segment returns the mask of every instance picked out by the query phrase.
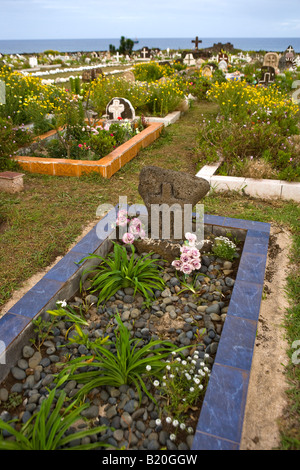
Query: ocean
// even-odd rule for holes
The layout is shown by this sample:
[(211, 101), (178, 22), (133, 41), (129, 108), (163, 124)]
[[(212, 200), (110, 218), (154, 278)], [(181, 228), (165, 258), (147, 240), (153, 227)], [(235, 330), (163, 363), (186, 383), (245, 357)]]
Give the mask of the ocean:
[[(61, 52), (75, 52), (108, 51), (110, 43), (118, 49), (120, 42), (120, 38), (104, 39), (51, 39), (29, 40), (0, 40), (0, 53), (5, 54), (39, 53), (49, 49), (55, 50)], [(235, 48), (245, 51), (269, 51), (284, 52), (291, 44), (297, 54), (300, 52), (300, 38), (199, 38), (203, 40), (198, 49), (214, 46), (212, 45), (219, 42), (224, 43), (231, 42)], [(168, 48), (177, 50), (182, 49), (194, 49), (194, 45), (191, 41), (195, 38), (138, 38), (138, 43), (134, 45), (133, 51), (144, 47), (157, 48), (164, 50)], [(131, 39), (136, 40), (136, 38)]]

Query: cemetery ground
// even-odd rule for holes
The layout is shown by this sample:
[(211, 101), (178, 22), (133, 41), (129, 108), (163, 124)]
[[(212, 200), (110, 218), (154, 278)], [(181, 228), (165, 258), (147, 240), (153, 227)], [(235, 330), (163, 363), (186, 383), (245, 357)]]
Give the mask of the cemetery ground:
[[(196, 135), (200, 120), (214, 112), (214, 105), (199, 101), (176, 123), (165, 129), (162, 136), (108, 180), (92, 175), (80, 178), (44, 176), (24, 173), (24, 192), (13, 195), (0, 192), (0, 244), (1, 248), (0, 289), (0, 315), (4, 313), (64, 255), (97, 221), (95, 216), (97, 207), (104, 203), (117, 204), (119, 196), (126, 195), (129, 204), (142, 202), (138, 193), (139, 173), (144, 166), (153, 165), (189, 173), (195, 175), (197, 171)], [(227, 192), (222, 194), (212, 193), (203, 199), (205, 213), (271, 223), (271, 234), (263, 298), (247, 404), (242, 448), (253, 450), (270, 450), (274, 448), (285, 450), (300, 450), (299, 417), (299, 368), (291, 359), (293, 352), (292, 343), (299, 338), (299, 318), (300, 290), (298, 273), (300, 264), (299, 218), (300, 212), (299, 205), (291, 201), (258, 199), (234, 192)]]

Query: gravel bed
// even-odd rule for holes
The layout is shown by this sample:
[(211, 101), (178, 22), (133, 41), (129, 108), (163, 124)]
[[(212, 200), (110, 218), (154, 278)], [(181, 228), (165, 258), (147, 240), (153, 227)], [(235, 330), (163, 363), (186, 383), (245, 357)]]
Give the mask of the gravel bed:
[[(144, 300), (140, 295), (133, 296), (133, 288), (120, 289), (105, 305), (97, 306), (98, 297), (88, 293), (89, 279), (84, 282), (82, 294), (78, 294), (67, 303), (75, 309), (84, 306), (87, 311), (85, 317), (90, 325), (82, 328), (91, 340), (108, 335), (112, 341), (115, 336), (116, 321), (115, 316), (117, 312), (133, 338), (139, 338), (143, 346), (153, 339), (168, 339), (178, 347), (187, 347), (181, 352), (182, 359), (190, 362), (195, 358), (195, 369), (205, 365), (209, 374), (215, 358), (233, 287), (238, 261), (231, 263), (207, 254), (201, 257), (201, 275), (196, 283), (199, 292), (195, 295), (190, 291), (184, 291), (174, 268), (168, 262), (158, 261), (163, 267), (162, 275), (166, 283), (166, 289), (155, 292), (156, 299), (148, 308), (142, 305)], [(111, 448), (149, 450), (167, 449), (172, 450), (187, 450), (191, 448), (201, 406), (201, 401), (195, 406), (187, 419), (185, 429), (175, 429), (172, 423), (166, 422), (165, 400), (149, 380), (147, 386), (156, 399), (158, 406), (143, 392), (141, 402), (134, 385), (123, 385), (118, 388), (106, 386), (92, 390), (84, 400), (91, 405), (82, 412), (82, 421), (78, 426), (104, 425), (109, 427), (100, 434), (82, 439), (82, 443), (99, 441), (106, 442)], [(58, 363), (65, 362), (67, 358), (74, 358), (91, 353), (84, 344), (70, 343), (70, 337), (76, 333), (71, 323), (61, 318), (55, 324), (50, 335), (44, 342), (40, 351), (31, 343), (24, 346), (22, 356), (16, 365), (12, 367), (8, 378), (0, 386), (0, 419), (6, 422), (16, 418), (15, 427), (19, 427), (38, 411), (42, 402), (56, 385), (55, 376), (59, 369)], [(74, 397), (82, 385), (71, 379), (61, 386), (70, 398)], [(2, 436), (12, 439), (5, 430)], [(79, 445), (75, 440), (68, 445)], [(151, 255), (159, 260), (159, 255)]]

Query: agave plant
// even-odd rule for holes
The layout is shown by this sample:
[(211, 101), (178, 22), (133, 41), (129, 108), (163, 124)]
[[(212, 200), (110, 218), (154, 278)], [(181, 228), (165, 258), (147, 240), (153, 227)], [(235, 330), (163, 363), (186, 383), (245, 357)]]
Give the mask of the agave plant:
[(120, 289), (130, 287), (134, 287), (134, 296), (138, 291), (148, 302), (154, 297), (153, 290), (163, 290), (165, 284), (163, 280), (159, 275), (162, 268), (158, 263), (158, 260), (151, 259), (151, 253), (135, 258), (135, 247), (131, 245), (132, 253), (128, 260), (126, 247), (113, 242), (114, 246), (113, 252), (109, 253), (105, 259), (99, 255), (92, 254), (82, 259), (80, 263), (87, 260), (94, 259), (98, 259), (102, 262), (98, 266), (84, 270), (83, 275), (87, 273), (94, 274), (91, 280), (91, 284), (90, 291), (94, 293), (100, 291), (98, 298), (98, 304), (106, 301)]
[[(42, 403), (39, 411), (34, 415), (23, 425), (19, 431), (10, 424), (0, 420), (0, 448), (2, 450), (88, 450), (109, 445), (102, 442), (98, 442), (70, 447), (67, 445), (72, 441), (99, 433), (107, 429), (105, 426), (100, 426), (83, 430), (67, 435), (66, 434), (69, 428), (75, 424), (84, 409), (90, 405), (86, 404), (79, 404), (77, 400), (73, 401), (67, 408), (64, 408), (66, 396), (65, 392), (61, 390), (56, 403), (55, 398), (57, 391), (55, 387), (49, 395)], [(4, 439), (2, 435), (1, 430), (7, 430), (16, 440)]]

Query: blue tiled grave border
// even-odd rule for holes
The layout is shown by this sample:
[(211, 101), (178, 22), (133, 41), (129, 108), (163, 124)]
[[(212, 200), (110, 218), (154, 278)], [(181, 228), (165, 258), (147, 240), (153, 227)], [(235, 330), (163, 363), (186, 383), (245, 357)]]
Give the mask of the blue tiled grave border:
[[(244, 246), (227, 314), (205, 397), (196, 429), (192, 450), (239, 450), (240, 446), (249, 380), (263, 288), (270, 230), (270, 224), (204, 214), (204, 220), (206, 234), (210, 232), (216, 235), (231, 233), (244, 240)], [(0, 382), (4, 380), (21, 355), (21, 350), (33, 333), (32, 320), (41, 315), (45, 315), (47, 310), (54, 308), (57, 300), (68, 299), (77, 292), (82, 272), (92, 261), (88, 261), (81, 265), (75, 264), (90, 253), (95, 253), (105, 256), (111, 245), (109, 238), (111, 211), (33, 287), (0, 319)], [(108, 234), (102, 239), (98, 238), (97, 226)]]

